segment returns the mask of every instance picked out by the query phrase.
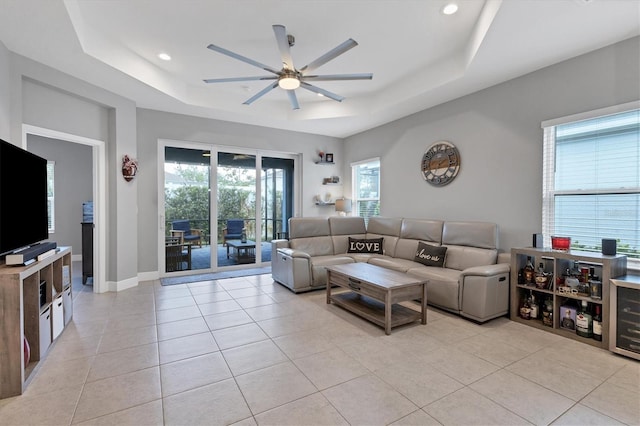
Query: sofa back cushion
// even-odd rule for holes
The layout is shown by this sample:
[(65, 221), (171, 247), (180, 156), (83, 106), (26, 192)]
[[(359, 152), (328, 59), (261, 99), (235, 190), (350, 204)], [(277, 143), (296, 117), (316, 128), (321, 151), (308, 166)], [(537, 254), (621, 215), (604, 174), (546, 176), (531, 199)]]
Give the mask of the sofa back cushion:
[(388, 218), (375, 216), (368, 219), (366, 239), (373, 239), (383, 237), (384, 239), (384, 255), (393, 256), (395, 255), (396, 244), (399, 238), (402, 222), (402, 218)]
[(498, 245), (498, 229), (496, 223), (482, 222), (460, 222), (448, 221), (443, 224), (442, 245), (454, 245), (476, 247), (490, 249), (497, 249)]
[(310, 218), (294, 217), (289, 219), (289, 233), (290, 237), (289, 242), (290, 248), (303, 251), (307, 253), (311, 256), (334, 255), (333, 242), (330, 235), (329, 223), (327, 218)]
[(349, 237), (365, 239), (366, 227), (363, 217), (351, 217), (333, 216), (328, 218), (330, 230), (332, 241), (333, 239), (334, 254), (342, 254), (347, 252), (349, 243)]
[(470, 267), (495, 264), (497, 259), (498, 229), (496, 223), (482, 222), (464, 222), (446, 221), (443, 226), (442, 244), (448, 246), (445, 267), (458, 270), (463, 270)]
[(403, 219), (401, 226), (400, 238), (398, 240), (395, 248), (394, 257), (410, 260), (414, 260), (419, 242), (426, 242), (432, 245), (440, 245), (442, 233), (443, 222), (437, 220)]
[(435, 243), (437, 245), (441, 244), (443, 228), (443, 221), (435, 220), (411, 219), (405, 219), (402, 220), (400, 238), (407, 239), (411, 239)]

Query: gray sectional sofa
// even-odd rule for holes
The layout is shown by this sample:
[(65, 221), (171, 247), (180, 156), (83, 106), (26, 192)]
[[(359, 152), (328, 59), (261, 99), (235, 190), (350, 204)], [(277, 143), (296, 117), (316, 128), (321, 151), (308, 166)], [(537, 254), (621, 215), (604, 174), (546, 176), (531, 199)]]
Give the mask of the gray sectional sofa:
[[(484, 222), (467, 222), (401, 218), (371, 217), (366, 226), (363, 217), (338, 217), (325, 218), (290, 218), (289, 223), (289, 240), (272, 240), (272, 278), (295, 292), (326, 288), (327, 281), (326, 266), (359, 262), (364, 262), (428, 279), (428, 304), (480, 322), (508, 314), (509, 276), (510, 268), (507, 254), (498, 254), (498, 229), (496, 224)], [(432, 247), (447, 247), (442, 266), (429, 266), (417, 261), (416, 255), (418, 248), (425, 249), (425, 244)], [(353, 253), (358, 238), (361, 248), (367, 240), (373, 242), (382, 237), (383, 253)]]

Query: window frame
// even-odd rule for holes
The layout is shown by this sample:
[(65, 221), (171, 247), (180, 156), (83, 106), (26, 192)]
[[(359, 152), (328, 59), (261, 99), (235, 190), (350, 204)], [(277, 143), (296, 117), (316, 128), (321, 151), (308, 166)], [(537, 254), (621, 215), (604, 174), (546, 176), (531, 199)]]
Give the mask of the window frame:
[[(556, 127), (563, 125), (588, 120), (600, 118), (616, 114), (640, 110), (640, 101), (632, 102), (546, 121), (540, 123), (543, 130), (543, 166), (542, 199), (542, 228), (545, 246), (549, 248), (551, 235), (555, 234), (556, 217), (555, 206), (555, 197), (571, 195), (607, 195), (640, 194), (640, 187), (614, 188), (599, 189), (589, 187), (572, 190), (561, 189), (555, 190), (556, 156)], [(629, 269), (640, 269), (640, 258), (627, 257)]]
[[(378, 212), (380, 211), (381, 205), (381, 191), (380, 187), (381, 177), (381, 164), (380, 157), (375, 157), (351, 163), (352, 172), (352, 186), (353, 210), (353, 215), (365, 217), (365, 222), (368, 222), (368, 218), (375, 215), (365, 216), (361, 215), (360, 206), (359, 201), (377, 201), (378, 205)], [(374, 164), (377, 163), (378, 168), (377, 197), (360, 197), (360, 192), (358, 187), (359, 181), (358, 176), (360, 167), (366, 165)]]

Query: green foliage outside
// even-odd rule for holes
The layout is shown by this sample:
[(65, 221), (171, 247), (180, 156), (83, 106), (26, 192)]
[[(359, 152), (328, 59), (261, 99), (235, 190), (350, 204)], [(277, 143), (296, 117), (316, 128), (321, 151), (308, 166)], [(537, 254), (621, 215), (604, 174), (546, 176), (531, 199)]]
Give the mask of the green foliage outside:
[[(617, 253), (620, 255), (625, 255), (631, 258), (640, 258), (640, 249), (634, 248), (629, 244), (622, 244), (620, 239), (617, 239)], [(584, 244), (582, 244), (578, 241), (572, 242), (571, 249), (586, 251), (591, 252), (601, 252), (602, 250), (601, 245), (591, 246)]]
[[(185, 185), (173, 189), (165, 188), (165, 208), (167, 236), (170, 232), (172, 220), (189, 219), (192, 228), (201, 229), (205, 235), (210, 235), (211, 227), (209, 221), (209, 184), (208, 167), (191, 165), (179, 165), (174, 173), (184, 179)], [(228, 219), (236, 218), (245, 219), (248, 239), (255, 239), (255, 174), (253, 169), (230, 168), (218, 167), (218, 191), (217, 195), (218, 221), (218, 244), (223, 241), (222, 235)], [(279, 190), (276, 194), (277, 205), (276, 212), (280, 209), (282, 195)], [(271, 231), (271, 224), (267, 223), (267, 233)], [(272, 216), (269, 208), (267, 208), (268, 216)], [(262, 199), (264, 204), (264, 193)]]

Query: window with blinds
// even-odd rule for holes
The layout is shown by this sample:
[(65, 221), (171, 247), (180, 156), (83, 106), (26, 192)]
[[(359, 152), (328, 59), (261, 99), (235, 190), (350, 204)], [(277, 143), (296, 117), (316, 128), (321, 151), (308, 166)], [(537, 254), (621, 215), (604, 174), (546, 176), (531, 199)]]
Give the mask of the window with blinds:
[(617, 252), (640, 260), (640, 109), (634, 109), (596, 117), (543, 126), (544, 130), (543, 177), (543, 233), (547, 247), (551, 235), (568, 236), (572, 238), (572, 249), (600, 252), (602, 238), (617, 239)]
[(48, 217), (48, 229), (49, 233), (54, 233), (55, 229), (55, 189), (54, 180), (55, 162), (51, 161), (47, 161), (47, 195)]
[(380, 164), (379, 157), (361, 162), (351, 164), (352, 168), (352, 180), (353, 184), (352, 193), (354, 198), (355, 216), (365, 217), (365, 222), (368, 223), (368, 217), (377, 216), (380, 214)]

